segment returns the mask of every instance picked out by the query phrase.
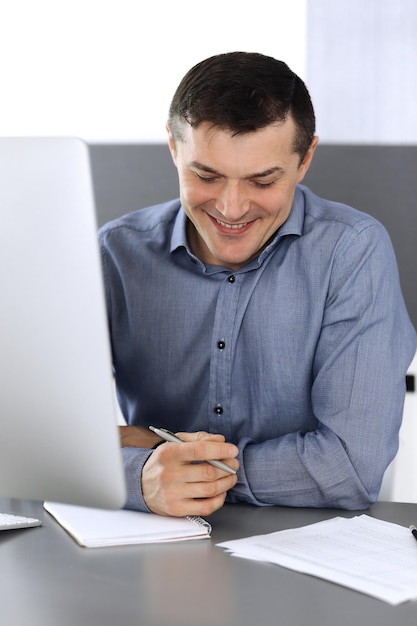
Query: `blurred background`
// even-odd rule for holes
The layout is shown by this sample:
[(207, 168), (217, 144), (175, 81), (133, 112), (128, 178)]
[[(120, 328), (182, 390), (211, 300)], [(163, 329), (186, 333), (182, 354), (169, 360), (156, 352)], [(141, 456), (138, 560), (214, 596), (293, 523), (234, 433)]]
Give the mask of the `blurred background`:
[[(165, 124), (171, 98), (180, 79), (191, 66), (209, 56), (235, 50), (256, 51), (284, 60), (307, 84), (315, 106), (320, 144), (305, 181), (318, 195), (348, 203), (377, 217), (387, 228), (396, 251), (404, 295), (412, 320), (417, 328), (417, 70), (417, 0), (285, 0), (212, 0), (208, 3), (119, 0), (0, 0), (0, 135), (76, 135), (89, 143), (99, 225), (120, 214), (178, 195), (178, 182), (166, 145)], [(414, 449), (417, 438), (416, 357), (410, 367), (399, 454), (387, 473), (381, 496), (389, 499), (417, 502), (417, 456)]]
[(286, 61), (306, 82), (311, 92), (317, 113), (318, 131), (322, 142), (417, 143), (417, 73), (415, 67), (417, 52), (417, 3), (413, 0), (260, 0), (256, 4), (245, 0), (212, 0), (205, 5), (180, 0), (170, 3), (160, 0), (147, 3), (135, 0), (0, 0), (0, 74), (1, 80), (0, 135), (76, 135), (92, 142), (165, 142), (165, 121), (171, 96), (183, 74), (194, 64), (210, 55), (233, 50), (258, 51)]

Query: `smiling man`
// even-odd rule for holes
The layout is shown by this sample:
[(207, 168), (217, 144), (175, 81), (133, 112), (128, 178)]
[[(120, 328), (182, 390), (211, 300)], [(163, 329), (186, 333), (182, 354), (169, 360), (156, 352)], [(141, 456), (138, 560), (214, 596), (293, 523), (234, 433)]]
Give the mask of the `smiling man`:
[[(120, 404), (128, 425), (120, 428), (128, 490), (127, 507), (169, 515), (208, 515), (226, 502), (244, 501), (259, 505), (366, 508), (377, 498), (384, 471), (396, 452), (405, 392), (405, 375), (416, 349), (416, 336), (403, 303), (394, 253), (387, 232), (375, 219), (349, 207), (319, 198), (301, 184), (317, 145), (314, 112), (305, 84), (284, 63), (260, 54), (235, 52), (209, 58), (189, 70), (173, 97), (167, 126), (169, 147), (178, 172), (181, 199), (137, 211), (104, 226), (100, 233), (116, 381)], [(147, 426), (159, 426), (179, 433), (184, 443), (163, 442)], [(238, 472), (232, 475), (207, 462), (220, 459)]]
[(288, 217), (294, 200), (295, 187), (303, 178), (311, 161), (317, 140), (313, 139), (300, 165), (300, 155), (292, 149), (296, 129), (294, 121), (290, 118), (270, 125), (255, 132), (233, 135), (230, 130), (216, 129), (208, 122), (203, 122), (196, 129), (187, 124), (181, 131), (181, 141), (176, 141), (168, 126), (170, 149), (179, 174), (182, 207), (189, 219), (187, 234), (190, 245), (194, 252), (204, 263), (222, 265), (235, 270), (258, 256)]

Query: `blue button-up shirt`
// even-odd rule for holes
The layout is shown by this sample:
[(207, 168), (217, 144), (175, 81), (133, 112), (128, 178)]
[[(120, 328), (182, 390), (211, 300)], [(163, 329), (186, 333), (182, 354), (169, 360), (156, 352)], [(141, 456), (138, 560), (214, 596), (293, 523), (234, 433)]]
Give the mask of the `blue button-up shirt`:
[[(178, 200), (134, 212), (101, 228), (100, 236), (116, 382), (121, 408), (129, 425), (158, 425), (174, 431), (207, 431), (221, 434), (240, 447), (238, 483), (228, 494), (228, 500), (264, 504), (364, 509), (377, 498), (384, 470), (396, 453), (405, 392), (405, 374), (416, 350), (416, 337), (401, 295), (396, 262), (390, 240), (383, 226), (371, 217), (346, 206), (320, 199), (304, 186), (298, 186), (291, 214), (261, 255), (234, 273), (222, 266), (204, 265), (190, 250), (186, 236), (186, 217)], [(147, 511), (141, 492), (141, 470), (151, 450), (123, 448), (130, 507)]]

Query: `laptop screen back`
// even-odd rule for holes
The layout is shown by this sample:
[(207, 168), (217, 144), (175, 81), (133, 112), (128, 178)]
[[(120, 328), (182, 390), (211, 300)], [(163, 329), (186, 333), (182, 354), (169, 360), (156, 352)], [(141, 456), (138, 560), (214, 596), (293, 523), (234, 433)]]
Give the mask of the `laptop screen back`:
[(109, 508), (121, 508), (125, 499), (125, 487), (118, 434), (110, 351), (87, 145), (80, 140), (63, 138), (5, 138), (0, 140), (0, 398), (0, 496), (54, 501)]

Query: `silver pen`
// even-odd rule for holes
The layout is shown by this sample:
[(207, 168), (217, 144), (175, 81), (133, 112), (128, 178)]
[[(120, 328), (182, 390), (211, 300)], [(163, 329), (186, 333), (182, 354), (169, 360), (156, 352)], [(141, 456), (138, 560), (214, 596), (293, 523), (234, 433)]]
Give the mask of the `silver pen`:
[[(166, 429), (162, 428), (157, 428), (149, 425), (149, 429), (160, 437), (166, 441), (171, 442), (184, 442), (184, 440), (180, 438), (173, 433)], [(214, 460), (207, 460), (206, 462), (217, 468), (222, 470), (231, 474), (235, 474), (238, 472), (226, 464), (220, 461)]]

